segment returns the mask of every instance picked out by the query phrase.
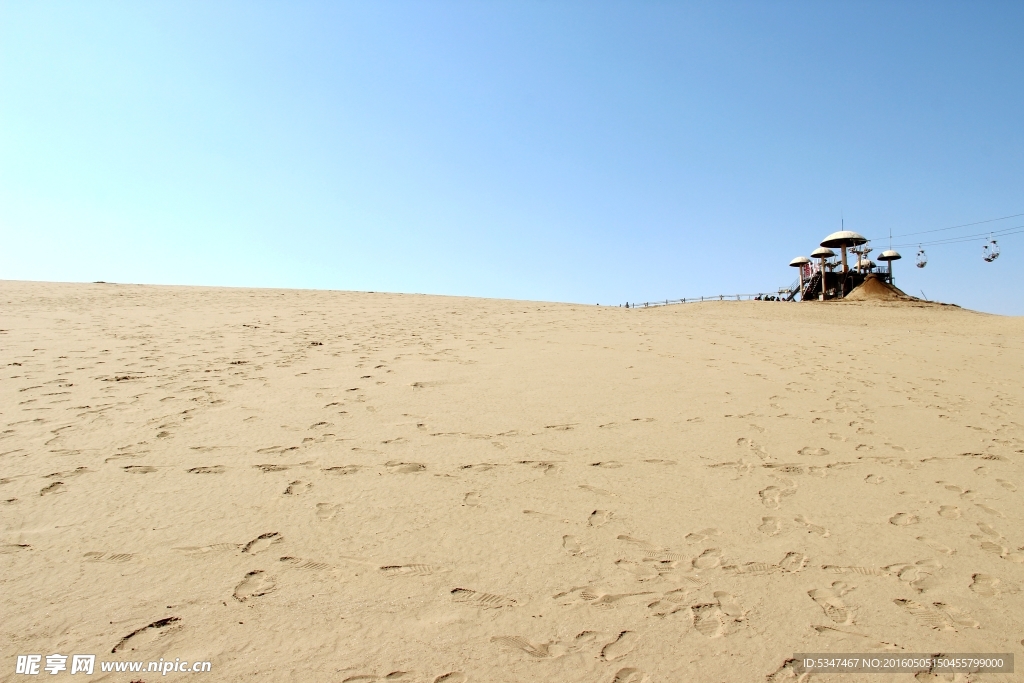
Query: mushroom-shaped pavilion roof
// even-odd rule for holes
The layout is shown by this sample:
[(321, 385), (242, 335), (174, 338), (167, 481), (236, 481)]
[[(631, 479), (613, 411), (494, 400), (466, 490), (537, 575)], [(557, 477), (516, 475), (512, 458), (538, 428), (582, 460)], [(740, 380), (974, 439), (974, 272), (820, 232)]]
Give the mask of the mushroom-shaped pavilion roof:
[(798, 256), (792, 260), (789, 264), (792, 267), (798, 267), (810, 263), (810, 259), (804, 256)]
[(869, 259), (862, 259), (857, 261), (857, 268), (864, 269), (871, 269), (875, 267), (875, 263)]
[(899, 253), (893, 250), (887, 250), (878, 255), (878, 260), (883, 261), (889, 261), (898, 260), (902, 258)]
[(811, 254), (811, 258), (830, 258), (835, 256), (835, 252), (827, 247), (822, 246), (814, 250)]
[(827, 236), (820, 244), (823, 247), (848, 247), (861, 245), (868, 241), (864, 236), (852, 231), (838, 231)]

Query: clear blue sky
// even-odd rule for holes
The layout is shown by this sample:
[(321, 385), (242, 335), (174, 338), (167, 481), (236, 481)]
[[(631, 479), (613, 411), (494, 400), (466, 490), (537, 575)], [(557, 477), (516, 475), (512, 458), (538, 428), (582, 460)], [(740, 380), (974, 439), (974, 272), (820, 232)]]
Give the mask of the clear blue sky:
[[(932, 229), (1024, 212), (1024, 2), (420, 2), (42, 2), (0, 1), (0, 278), (397, 291), (610, 304), (647, 299), (770, 290), (795, 279), (787, 261), (812, 249), (841, 223), (870, 237)], [(927, 269), (913, 268), (913, 248), (903, 248), (897, 282), (909, 292), (992, 312), (1024, 315), (1024, 234), (1002, 239), (1003, 255), (991, 265), (982, 262), (980, 242), (930, 248)], [(992, 227), (1024, 225), (1022, 216)]]

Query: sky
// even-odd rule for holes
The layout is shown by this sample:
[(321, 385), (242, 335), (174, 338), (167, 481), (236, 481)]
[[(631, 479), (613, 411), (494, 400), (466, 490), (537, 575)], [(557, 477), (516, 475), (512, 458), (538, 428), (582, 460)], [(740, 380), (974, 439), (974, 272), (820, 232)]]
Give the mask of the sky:
[(937, 233), (900, 236), (1024, 213), (1024, 2), (530, 2), (219, 2), (41, 2), (0, 0), (0, 279), (389, 291), (614, 305), (660, 299), (772, 291), (795, 281), (789, 260), (808, 253), (841, 225), (872, 238), (876, 256), (892, 239), (905, 258), (895, 264), (897, 285), (909, 293), (992, 313), (1024, 316), (1024, 234), (1006, 234), (999, 260), (984, 262), (981, 241), (925, 246), (929, 265), (914, 268), (917, 242), (1024, 226), (1024, 216)]

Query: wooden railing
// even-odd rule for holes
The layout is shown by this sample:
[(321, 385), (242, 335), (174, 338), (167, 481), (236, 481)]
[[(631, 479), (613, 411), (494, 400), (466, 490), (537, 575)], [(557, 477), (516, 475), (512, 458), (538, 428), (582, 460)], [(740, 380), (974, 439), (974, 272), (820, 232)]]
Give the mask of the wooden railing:
[(790, 294), (792, 290), (778, 290), (780, 291), (769, 293), (747, 294), (738, 294), (707, 296), (688, 298), (672, 299), (644, 302), (628, 303), (629, 308), (646, 308), (678, 304), (695, 303), (715, 301), (730, 301), (753, 300), (759, 297), (775, 296), (781, 301)]

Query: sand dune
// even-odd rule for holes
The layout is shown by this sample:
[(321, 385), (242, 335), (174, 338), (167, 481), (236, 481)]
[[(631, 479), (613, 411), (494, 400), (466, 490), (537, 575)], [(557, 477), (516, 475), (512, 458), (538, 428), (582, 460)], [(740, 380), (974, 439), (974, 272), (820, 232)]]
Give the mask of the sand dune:
[[(171, 674), (179, 680), (589, 682), (797, 680), (787, 660), (798, 651), (1015, 652), (1024, 636), (1024, 468), (1024, 321), (923, 303), (819, 303), (715, 302), (644, 310), (412, 295), (1, 282), (0, 577), (2, 680), (14, 680), (15, 654), (91, 653), (110, 660), (209, 660), (212, 674)], [(94, 680), (159, 680), (159, 674), (96, 674)], [(905, 674), (869, 680), (916, 680)]]

